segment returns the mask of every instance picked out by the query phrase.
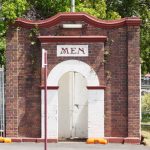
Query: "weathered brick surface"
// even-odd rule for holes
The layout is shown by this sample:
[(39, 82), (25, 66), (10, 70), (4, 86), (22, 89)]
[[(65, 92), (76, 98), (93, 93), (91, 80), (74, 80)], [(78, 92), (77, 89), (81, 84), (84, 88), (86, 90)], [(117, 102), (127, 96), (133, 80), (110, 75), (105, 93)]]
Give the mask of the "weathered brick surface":
[(135, 27), (128, 27), (128, 137), (139, 137), (140, 135), (139, 131), (140, 127), (140, 123), (139, 125), (140, 119), (139, 115), (140, 107), (140, 79), (139, 81), (140, 75), (139, 69), (140, 67), (140, 53), (139, 48), (140, 50), (139, 44), (140, 46), (139, 39), (139, 28)]
[(6, 69), (6, 92), (5, 90), (6, 96), (6, 123), (7, 121), (6, 128), (6, 134), (9, 136), (18, 136), (18, 129), (17, 131), (18, 125), (18, 90), (17, 73), (17, 52), (17, 33), (16, 29), (11, 28), (10, 30), (12, 30), (7, 34), (9, 35), (7, 39), (7, 47), (6, 56), (8, 56), (6, 60), (6, 68), (10, 68), (8, 69)]
[[(90, 65), (98, 75), (101, 85), (106, 85), (105, 94), (105, 137), (139, 137), (140, 130), (139, 117), (139, 66), (139, 27), (135, 26), (127, 26), (118, 28), (110, 29), (95, 28), (94, 26), (88, 25), (82, 29), (62, 29), (57, 25), (50, 28), (40, 28), (40, 35), (69, 36), (77, 35), (79, 36), (86, 35), (86, 36), (93, 35), (104, 35), (108, 37), (108, 41), (106, 43), (100, 42), (93, 42), (95, 43), (88, 42), (72, 43), (75, 44), (89, 44), (89, 57), (56, 57), (56, 45), (61, 44), (73, 44), (68, 42), (64, 43), (60, 42), (46, 43), (40, 44), (38, 40), (35, 45), (31, 45), (30, 30), (21, 27), (18, 31), (14, 28), (10, 28), (7, 35), (7, 48), (6, 55), (7, 59), (6, 74), (6, 136), (21, 137), (34, 137), (39, 138), (41, 135), (41, 101), (40, 86), (43, 82), (43, 78), (41, 74), (41, 47), (48, 50), (48, 72), (50, 72), (55, 65), (63, 61), (71, 59), (80, 60)], [(105, 54), (107, 50), (108, 55)]]
[[(20, 136), (25, 137), (40, 137), (40, 130), (41, 126), (40, 125), (41, 120), (40, 113), (41, 109), (40, 88), (39, 89), (40, 83), (40, 79), (41, 71), (40, 67), (41, 63), (41, 52), (39, 46), (32, 46), (29, 37), (29, 31), (24, 29), (19, 29), (17, 32), (16, 29), (10, 29), (7, 35), (8, 35), (7, 43), (7, 50), (6, 55), (7, 59), (6, 74), (6, 114), (6, 136), (16, 137)], [(13, 31), (15, 33), (12, 35)], [(14, 49), (11, 48), (13, 47)]]

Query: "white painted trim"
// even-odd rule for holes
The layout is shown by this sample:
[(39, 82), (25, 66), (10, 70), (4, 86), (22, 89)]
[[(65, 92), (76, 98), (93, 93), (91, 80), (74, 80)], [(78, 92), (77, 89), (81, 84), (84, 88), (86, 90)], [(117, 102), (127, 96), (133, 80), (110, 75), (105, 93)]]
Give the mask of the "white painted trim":
[(88, 90), (88, 138), (93, 138), (104, 137), (104, 90), (102, 89), (97, 89), (95, 90)]
[[(104, 90), (102, 89), (97, 89), (93, 90), (88, 90), (88, 137), (104, 137)], [(94, 70), (87, 64), (83, 62), (76, 60), (69, 60), (60, 63), (55, 66), (49, 74), (48, 77), (48, 86), (58, 86), (59, 79), (66, 73), (71, 71), (80, 73), (81, 74), (86, 78), (87, 82), (87, 86), (99, 86), (100, 84), (97, 76)], [(48, 119), (48, 138), (54, 138), (58, 139), (58, 90), (48, 90)], [(44, 135), (44, 97), (43, 90), (41, 90), (41, 127), (42, 125), (41, 132), (41, 136), (43, 139)]]
[[(47, 121), (48, 119), (47, 124), (47, 137), (53, 139), (57, 139), (58, 137), (58, 90), (48, 90), (47, 95), (48, 93), (47, 98), (48, 96), (47, 103)], [(44, 112), (44, 91), (42, 88), (41, 93), (41, 101), (42, 99), (41, 104), (41, 138), (44, 138), (45, 129), (44, 122), (44, 115), (45, 117)]]
[(140, 116), (140, 138), (142, 133), (141, 132), (141, 128), (142, 114), (142, 108), (141, 110), (142, 106), (141, 108), (142, 101), (140, 100), (142, 100), (141, 93), (141, 75), (142, 77), (141, 72), (141, 65), (140, 63), (139, 70), (140, 78), (139, 82), (140, 94), (139, 92), (140, 96), (139, 108)]
[(72, 29), (72, 28), (76, 29), (80, 29), (84, 26), (81, 24), (63, 24), (62, 27), (66, 29)]
[(87, 86), (98, 86), (100, 85), (99, 80), (94, 70), (87, 64), (81, 61), (77, 60), (66, 60), (68, 61), (64, 61), (58, 64), (53, 68), (48, 76), (48, 81), (47, 79), (48, 86), (58, 86), (58, 82), (62, 75), (68, 72), (74, 71), (77, 72), (81, 73), (86, 79), (87, 81)]

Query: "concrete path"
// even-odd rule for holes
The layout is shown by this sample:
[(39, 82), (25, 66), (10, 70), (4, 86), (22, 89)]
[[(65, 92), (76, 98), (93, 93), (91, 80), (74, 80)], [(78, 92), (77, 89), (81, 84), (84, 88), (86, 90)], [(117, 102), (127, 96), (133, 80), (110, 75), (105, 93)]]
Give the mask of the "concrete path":
[[(141, 145), (137, 145), (123, 144), (109, 144), (105, 145), (95, 144), (86, 144), (82, 142), (76, 142), (68, 143), (64, 142), (66, 143), (60, 143), (54, 144), (56, 143), (48, 144), (48, 150), (150, 150), (150, 147)], [(44, 144), (42, 143), (17, 143), (7, 144), (1, 143), (0, 146), (0, 150), (44, 150)]]

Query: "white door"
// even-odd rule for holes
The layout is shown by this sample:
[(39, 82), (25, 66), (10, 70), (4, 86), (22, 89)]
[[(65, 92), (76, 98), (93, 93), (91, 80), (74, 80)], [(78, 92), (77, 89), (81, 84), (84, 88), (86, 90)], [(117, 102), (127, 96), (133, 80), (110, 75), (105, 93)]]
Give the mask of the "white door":
[(59, 139), (76, 138), (87, 138), (88, 136), (88, 105), (87, 94), (87, 90), (86, 85), (87, 87), (86, 79), (80, 73), (74, 72), (68, 72), (60, 79), (59, 84), (59, 91), (58, 110), (58, 133)]

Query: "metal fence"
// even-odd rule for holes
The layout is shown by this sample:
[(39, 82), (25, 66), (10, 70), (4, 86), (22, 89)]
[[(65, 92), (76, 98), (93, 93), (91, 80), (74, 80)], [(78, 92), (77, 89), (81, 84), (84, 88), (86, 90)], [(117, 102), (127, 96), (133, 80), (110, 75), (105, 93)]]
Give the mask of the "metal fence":
[(144, 86), (150, 86), (150, 77), (141, 77), (141, 84)]
[(4, 136), (5, 124), (5, 109), (4, 111), (5, 107), (4, 94), (4, 68), (0, 68), (0, 136)]
[(150, 93), (150, 77), (141, 77), (141, 94), (144, 95), (146, 93)]

